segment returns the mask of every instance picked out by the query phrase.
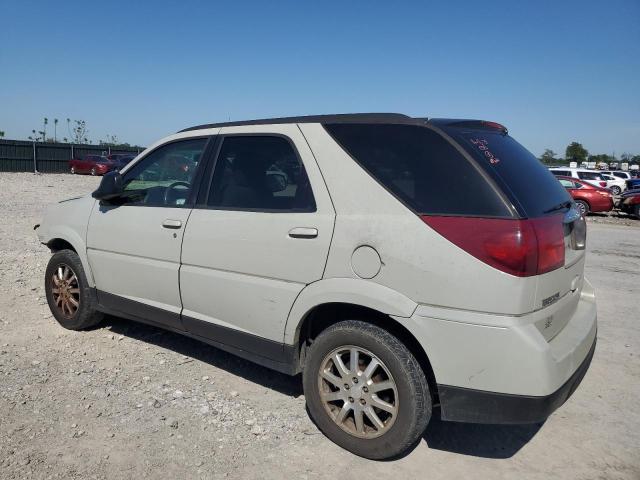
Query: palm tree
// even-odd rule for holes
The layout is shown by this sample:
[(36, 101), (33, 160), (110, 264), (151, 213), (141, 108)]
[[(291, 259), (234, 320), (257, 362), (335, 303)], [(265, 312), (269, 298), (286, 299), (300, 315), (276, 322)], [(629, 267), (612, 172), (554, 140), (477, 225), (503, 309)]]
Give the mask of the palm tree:
[(59, 120), (56, 118), (54, 118), (54, 142), (58, 143), (57, 142), (57, 125)]
[(43, 127), (43, 141), (46, 141), (46, 126), (48, 123), (48, 118), (46, 117), (44, 118)]

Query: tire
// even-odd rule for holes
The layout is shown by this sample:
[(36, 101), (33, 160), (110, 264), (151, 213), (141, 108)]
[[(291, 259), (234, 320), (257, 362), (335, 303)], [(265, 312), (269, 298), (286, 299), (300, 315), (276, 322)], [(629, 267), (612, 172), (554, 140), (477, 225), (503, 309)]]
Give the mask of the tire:
[[(429, 389), (425, 375), (417, 360), (401, 341), (383, 329), (362, 321), (348, 320), (333, 325), (321, 333), (314, 341), (308, 350), (303, 375), (304, 392), (310, 415), (320, 430), (332, 441), (343, 448), (359, 456), (376, 460), (389, 459), (401, 455), (418, 442), (431, 418), (432, 404)], [(351, 366), (351, 349), (359, 351), (356, 374)], [(332, 359), (335, 352), (342, 360), (343, 374), (338, 377), (338, 363)], [(367, 377), (367, 367), (372, 365), (374, 359), (382, 363)], [(395, 415), (376, 406), (395, 407)], [(335, 421), (344, 410), (348, 410), (342, 422)], [(356, 422), (357, 411), (362, 419), (359, 426)], [(373, 417), (364, 410), (375, 412)], [(380, 422), (376, 428), (375, 416)], [(394, 388), (383, 388), (388, 384)], [(326, 380), (328, 374), (332, 381)]]
[(61, 250), (54, 254), (47, 265), (45, 277), (45, 291), (48, 304), (53, 315), (60, 325), (67, 329), (74, 330), (80, 330), (90, 328), (100, 323), (103, 317), (102, 313), (96, 310), (97, 303), (95, 296), (88, 285), (82, 264), (77, 253), (71, 250)]
[(612, 193), (617, 196), (621, 194), (622, 191), (620, 187), (616, 185), (615, 185), (611, 187), (611, 189)]
[(91, 175), (94, 176), (97, 174), (96, 168), (94, 167), (93, 167), (90, 172)]
[(640, 204), (636, 204), (633, 210), (634, 214), (637, 219), (640, 219)]
[(72, 166), (70, 170), (71, 175), (72, 174), (75, 174), (76, 172), (76, 171), (75, 167)]
[(582, 200), (576, 200), (575, 202), (578, 209), (582, 216), (586, 216), (590, 211), (590, 208), (588, 203)]

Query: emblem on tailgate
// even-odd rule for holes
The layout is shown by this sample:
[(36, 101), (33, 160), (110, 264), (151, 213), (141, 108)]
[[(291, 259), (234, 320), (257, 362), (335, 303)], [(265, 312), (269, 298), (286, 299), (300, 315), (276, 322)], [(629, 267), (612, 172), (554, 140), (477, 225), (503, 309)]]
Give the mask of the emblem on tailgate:
[(543, 308), (548, 306), (552, 304), (558, 300), (560, 296), (559, 292), (556, 292), (556, 293), (542, 300), (542, 306)]

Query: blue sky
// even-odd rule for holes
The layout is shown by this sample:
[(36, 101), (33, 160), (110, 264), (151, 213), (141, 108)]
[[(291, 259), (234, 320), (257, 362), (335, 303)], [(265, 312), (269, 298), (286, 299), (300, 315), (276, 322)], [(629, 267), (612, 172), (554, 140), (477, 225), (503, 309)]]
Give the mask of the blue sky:
[(560, 154), (570, 141), (581, 141), (591, 153), (640, 153), (640, 1), (432, 2), (323, 1), (235, 2), (192, 1), (156, 2), (43, 2), (0, 0), (0, 127), (8, 138), (25, 138), (42, 125), (42, 117), (59, 118), (62, 135), (66, 135), (65, 118), (85, 119), (94, 142), (113, 133), (122, 141), (146, 145), (176, 130), (200, 123), (276, 116), (373, 111), (390, 111), (423, 116), (491, 119), (506, 124), (515, 138), (537, 154), (550, 147)]

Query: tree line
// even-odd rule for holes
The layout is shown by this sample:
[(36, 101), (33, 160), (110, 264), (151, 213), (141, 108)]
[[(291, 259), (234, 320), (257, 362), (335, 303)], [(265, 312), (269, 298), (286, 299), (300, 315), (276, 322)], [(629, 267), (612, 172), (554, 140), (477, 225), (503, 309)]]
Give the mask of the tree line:
[[(41, 129), (32, 129), (32, 135), (28, 136), (28, 139), (34, 142), (51, 143), (94, 144), (90, 138), (89, 131), (86, 121), (66, 118), (66, 136), (63, 131), (59, 137), (58, 127), (60, 123), (59, 118), (54, 118), (51, 124), (48, 118), (44, 116)], [(142, 147), (119, 141), (116, 135), (108, 134), (103, 138), (98, 140), (97, 145), (127, 149), (143, 148)], [(5, 137), (5, 132), (0, 130), (0, 138)]]
[(625, 162), (630, 164), (635, 163), (640, 163), (640, 155), (636, 154), (626, 153), (621, 154), (619, 158), (614, 155), (604, 154), (591, 154), (581, 143), (573, 141), (566, 147), (564, 158), (560, 158), (557, 153), (550, 149), (546, 149), (540, 158), (541, 162), (548, 165), (567, 164), (570, 162), (576, 162), (579, 164), (583, 162), (594, 162), (598, 163), (603, 162), (609, 163), (616, 162), (620, 163)]

